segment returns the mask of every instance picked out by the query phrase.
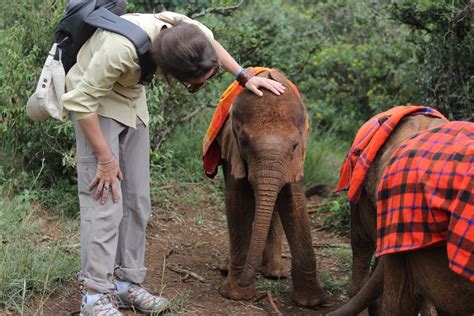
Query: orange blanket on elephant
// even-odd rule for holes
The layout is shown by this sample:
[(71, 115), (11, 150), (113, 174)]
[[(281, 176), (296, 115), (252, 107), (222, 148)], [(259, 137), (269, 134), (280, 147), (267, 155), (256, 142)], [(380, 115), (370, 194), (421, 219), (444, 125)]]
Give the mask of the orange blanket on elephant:
[(384, 171), (378, 188), (377, 207), (377, 256), (411, 250), (415, 250), (433, 245), (446, 243), (448, 259), (450, 269), (474, 282), (474, 123), (464, 122), (450, 122), (440, 126), (421, 132), (406, 141), (396, 150)]
[[(221, 157), (221, 150), (218, 144), (215, 140), (226, 120), (232, 106), (233, 102), (238, 95), (244, 88), (235, 80), (226, 90), (222, 95), (219, 101), (206, 134), (203, 140), (202, 147), (202, 151), (203, 167), (207, 176), (213, 178), (217, 172), (217, 168), (220, 163)], [(264, 67), (254, 67), (250, 69), (257, 75), (262, 72), (271, 69)], [(299, 91), (291, 81), (288, 81), (294, 90), (300, 95)]]
[(378, 151), (390, 135), (399, 122), (405, 117), (409, 115), (427, 115), (440, 118), (447, 120), (442, 114), (432, 108), (421, 106), (397, 106), (385, 112), (383, 112), (373, 117), (362, 126), (357, 133), (354, 141), (341, 167), (339, 181), (335, 190), (336, 192), (349, 189), (348, 198), (352, 204), (357, 203), (364, 185), (367, 172)]

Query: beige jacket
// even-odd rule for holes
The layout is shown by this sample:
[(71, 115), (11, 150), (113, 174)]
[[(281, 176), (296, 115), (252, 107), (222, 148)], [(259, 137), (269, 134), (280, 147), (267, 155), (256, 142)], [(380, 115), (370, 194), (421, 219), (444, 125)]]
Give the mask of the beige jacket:
[[(149, 116), (146, 100), (145, 87), (138, 83), (141, 72), (135, 47), (129, 40), (118, 34), (103, 30), (97, 30), (79, 51), (76, 64), (71, 68), (66, 77), (66, 89), (67, 93), (63, 95), (64, 108), (69, 111), (75, 112), (77, 119), (82, 119), (96, 113), (102, 116), (114, 119), (125, 125), (135, 128), (137, 115), (148, 126)], [(178, 21), (195, 24), (202, 30), (211, 41), (213, 40), (213, 33), (202, 24), (183, 15), (171, 12), (162, 12), (158, 14), (129, 14), (122, 16), (144, 29), (152, 41), (164, 26), (171, 27)]]

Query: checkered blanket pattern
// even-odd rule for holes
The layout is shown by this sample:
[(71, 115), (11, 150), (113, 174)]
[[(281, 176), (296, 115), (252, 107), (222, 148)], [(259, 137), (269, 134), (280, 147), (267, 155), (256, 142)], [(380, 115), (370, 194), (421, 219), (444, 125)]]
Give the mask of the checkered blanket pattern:
[(441, 113), (431, 108), (423, 106), (396, 106), (373, 117), (360, 128), (357, 133), (353, 143), (341, 167), (339, 180), (335, 192), (344, 190), (348, 190), (348, 199), (352, 204), (356, 204), (359, 200), (369, 167), (375, 158), (380, 148), (385, 142), (397, 125), (404, 117), (412, 115), (425, 115), (440, 118), (448, 121)]
[(430, 246), (446, 244), (450, 269), (474, 282), (474, 123), (454, 121), (419, 133), (402, 144), (393, 155), (384, 172), (378, 188), (377, 207), (377, 256), (403, 251), (414, 250)]

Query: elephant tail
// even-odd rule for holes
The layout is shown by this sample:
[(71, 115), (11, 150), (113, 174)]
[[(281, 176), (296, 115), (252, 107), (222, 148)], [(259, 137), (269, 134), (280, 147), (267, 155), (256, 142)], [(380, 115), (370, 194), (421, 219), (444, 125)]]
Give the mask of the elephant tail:
[(350, 301), (338, 309), (327, 314), (327, 316), (333, 316), (356, 315), (362, 311), (367, 308), (381, 296), (383, 291), (384, 275), (384, 260), (385, 259), (381, 258), (376, 266), (375, 270), (364, 285), (356, 295), (352, 297)]

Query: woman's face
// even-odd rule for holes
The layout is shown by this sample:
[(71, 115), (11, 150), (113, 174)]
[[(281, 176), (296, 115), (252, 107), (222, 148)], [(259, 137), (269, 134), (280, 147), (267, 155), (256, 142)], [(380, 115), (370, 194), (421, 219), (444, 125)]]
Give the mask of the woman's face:
[(207, 73), (202, 76), (198, 78), (192, 79), (182, 83), (188, 90), (189, 92), (193, 93), (198, 91), (205, 83), (208, 80), (215, 76), (219, 71), (221, 67), (222, 66), (218, 66), (210, 69)]

